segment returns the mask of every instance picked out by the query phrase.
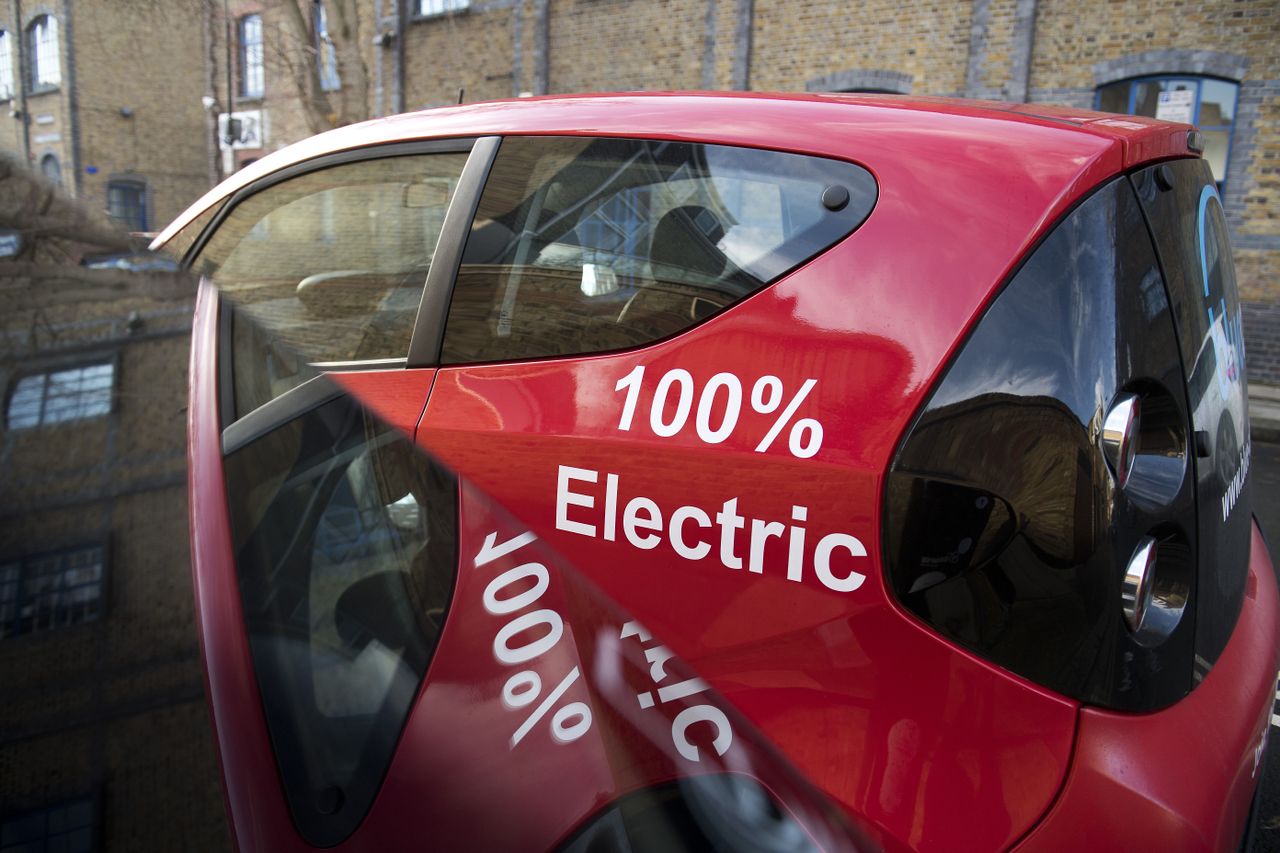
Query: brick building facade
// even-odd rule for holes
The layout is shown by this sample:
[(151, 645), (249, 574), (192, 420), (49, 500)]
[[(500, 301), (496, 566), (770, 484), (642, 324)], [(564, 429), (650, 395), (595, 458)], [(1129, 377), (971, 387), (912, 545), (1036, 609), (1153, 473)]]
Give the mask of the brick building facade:
[(124, 235), (23, 169), (16, 159), (0, 157), (0, 228), (23, 235), (18, 253), (0, 261), (0, 382), (5, 391), (0, 441), (0, 823), (4, 849), (225, 849), (226, 836), (197, 648), (186, 531), (185, 394), (193, 289), (185, 277), (172, 272), (87, 268), (79, 263), (85, 254), (130, 250)]
[(207, 121), (201, 98), (204, 60), (201, 18), (202, 0), (88, 0), (0, 0), (0, 150), (15, 153), (91, 208), (111, 213), (127, 228), (140, 231), (159, 230), (210, 185)]

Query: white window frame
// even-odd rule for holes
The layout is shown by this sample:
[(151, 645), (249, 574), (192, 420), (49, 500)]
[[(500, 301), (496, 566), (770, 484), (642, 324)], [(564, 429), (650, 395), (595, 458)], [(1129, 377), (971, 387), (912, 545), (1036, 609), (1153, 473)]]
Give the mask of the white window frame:
[(242, 98), (255, 99), (265, 97), (264, 38), (261, 13), (253, 13), (242, 16), (239, 20), (238, 28), (240, 59), (240, 93)]
[(46, 14), (35, 18), (29, 26), (31, 50), (29, 59), (30, 67), (29, 76), (32, 90), (37, 91), (55, 88), (61, 85), (61, 62), (57, 18)]
[(108, 545), (105, 541), (82, 546), (0, 561), (0, 637), (8, 638), (39, 633), (96, 621), (104, 612)]
[(13, 42), (12, 34), (6, 30), (0, 29), (0, 101), (11, 99), (14, 95), (13, 52), (12, 46)]
[[(21, 376), (15, 382), (6, 402), (6, 425), (9, 430), (19, 430), (98, 417), (111, 413), (113, 403), (116, 367), (114, 359), (108, 358)], [(15, 414), (15, 406), (20, 408)]]

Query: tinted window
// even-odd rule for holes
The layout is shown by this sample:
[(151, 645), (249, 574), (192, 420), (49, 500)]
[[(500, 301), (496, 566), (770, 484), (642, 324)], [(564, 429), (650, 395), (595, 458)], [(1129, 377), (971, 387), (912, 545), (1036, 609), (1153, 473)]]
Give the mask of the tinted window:
[[(1248, 484), (1250, 457), (1244, 348), (1238, 292), (1224, 211), (1211, 171), (1204, 160), (1184, 160), (1146, 169), (1132, 177), (1148, 217), (1166, 275), (1186, 374), (1193, 429), (1199, 434), (1203, 454), (1195, 457), (1200, 536), (1200, 574), (1196, 653), (1207, 664), (1216, 660), (1231, 634), (1244, 592), (1250, 548), (1251, 518)], [(1164, 180), (1157, 180), (1156, 171), (1163, 170)]]
[(237, 417), (284, 393), (315, 373), (309, 363), (363, 361), (406, 356), (427, 273), (446, 211), (467, 154), (441, 153), (363, 161), (310, 172), (267, 189), (239, 203), (204, 247), (194, 268), (214, 281), (241, 321), (234, 324), (232, 354)]
[(333, 845), (353, 831), (375, 796), (441, 629), (456, 567), (456, 487), (453, 478), (420, 456), (399, 433), (378, 425), (347, 397), (340, 397), (296, 418), (230, 454), (224, 464), (241, 597), (251, 651), (268, 726), (290, 809), (303, 837), (316, 846)]
[[(1195, 618), (1186, 605), (1193, 589), (1196, 508), (1187, 460), (1187, 418), (1174, 321), (1141, 209), (1128, 182), (1120, 178), (1099, 189), (1052, 230), (983, 315), (902, 443), (887, 481), (885, 535), (890, 580), (900, 601), (934, 629), (1012, 671), (1082, 701), (1127, 710), (1149, 710), (1170, 705), (1192, 689)], [(1123, 576), (1131, 557), (1146, 536), (1156, 539), (1159, 569), (1152, 586), (1177, 616), (1160, 636), (1150, 639), (1128, 628), (1121, 613)], [(1122, 485), (1105, 457), (1098, 434), (1115, 400), (1133, 393), (1142, 407), (1132, 466)]]
[(866, 218), (876, 198), (876, 182), (865, 169), (846, 163), (786, 153), (674, 142), (578, 138), (510, 138), (503, 141), (481, 199), (458, 276), (445, 332), (442, 359), (445, 363), (517, 359), (624, 348), (671, 335), (741, 299), (847, 235)]

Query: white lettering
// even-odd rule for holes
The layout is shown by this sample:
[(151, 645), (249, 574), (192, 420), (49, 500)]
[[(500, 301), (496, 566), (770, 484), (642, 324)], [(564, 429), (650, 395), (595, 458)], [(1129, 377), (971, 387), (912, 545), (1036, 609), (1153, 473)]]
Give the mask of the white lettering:
[(736, 531), (744, 526), (745, 520), (737, 514), (736, 510), (738, 498), (734, 498), (723, 503), (721, 512), (716, 514), (716, 522), (721, 528), (720, 557), (722, 564), (731, 569), (742, 569), (742, 561), (734, 552)]
[(712, 741), (712, 745), (717, 755), (723, 756), (732, 745), (732, 730), (726, 717), (721, 710), (711, 705), (704, 704), (683, 709), (674, 719), (672, 725), (672, 740), (679, 754), (687, 760), (694, 762), (701, 761), (697, 747), (688, 739), (687, 730), (696, 723), (708, 723), (715, 728), (716, 734)]
[[(638, 548), (649, 550), (657, 547), (661, 540), (656, 534), (639, 535), (636, 530), (660, 531), (663, 527), (661, 513), (656, 503), (649, 498), (637, 497), (628, 502), (624, 510), (622, 522), (624, 535), (631, 544)], [(640, 514), (641, 510), (646, 514), (643, 518)]]
[(786, 528), (784, 524), (774, 521), (767, 522), (760, 519), (753, 519), (749, 553), (748, 571), (759, 574), (763, 574), (763, 566), (764, 550), (767, 540), (772, 537), (781, 538), (785, 532)]
[(845, 592), (856, 590), (861, 586), (865, 579), (864, 575), (851, 571), (845, 578), (839, 578), (834, 575), (830, 566), (831, 553), (835, 548), (843, 547), (854, 557), (866, 557), (866, 550), (862, 543), (855, 537), (842, 533), (832, 533), (819, 540), (814, 556), (814, 568), (818, 578), (823, 584), (834, 591)]
[(699, 560), (707, 556), (711, 549), (710, 543), (698, 542), (692, 547), (688, 545), (684, 537), (684, 523), (691, 519), (696, 521), (699, 527), (708, 528), (712, 527), (710, 517), (702, 510), (696, 507), (684, 506), (675, 510), (670, 516), (670, 538), (673, 548), (679, 556), (689, 560)]
[[(787, 577), (789, 581), (801, 582), (803, 571), (803, 556), (806, 531), (804, 527), (792, 526), (788, 552)], [(807, 520), (807, 506), (792, 506), (792, 521), (803, 522)]]
[(556, 507), (556, 529), (593, 537), (597, 534), (594, 525), (569, 520), (567, 514), (569, 506), (579, 506), (589, 509), (594, 507), (595, 501), (593, 497), (569, 491), (569, 480), (577, 480), (596, 484), (598, 477), (597, 471), (577, 468), (561, 465), (558, 472)]

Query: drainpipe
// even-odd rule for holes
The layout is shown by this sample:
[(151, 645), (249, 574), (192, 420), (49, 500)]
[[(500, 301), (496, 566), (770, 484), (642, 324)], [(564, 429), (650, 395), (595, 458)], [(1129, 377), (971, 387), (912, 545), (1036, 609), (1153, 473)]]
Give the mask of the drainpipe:
[(30, 123), (27, 101), (27, 70), (28, 66), (25, 55), (26, 40), (21, 0), (14, 0), (14, 7), (17, 29), (14, 40), (17, 46), (18, 73), (17, 78), (18, 106), (18, 119), (21, 123), (21, 134), (24, 162), (27, 166), (31, 166)]
[(73, 0), (63, 0), (64, 37), (67, 71), (65, 82), (68, 100), (68, 110), (71, 139), (71, 154), (73, 178), (72, 185), (72, 194), (78, 198), (82, 196), (83, 172), (81, 161), (81, 129), (79, 111), (79, 100), (76, 82), (76, 58), (73, 16)]
[(394, 113), (402, 113), (406, 111), (406, 74), (405, 70), (406, 62), (406, 48), (405, 44), (406, 36), (407, 5), (410, 0), (394, 0), (396, 8), (395, 58)]
[(206, 136), (207, 174), (210, 188), (214, 186), (222, 180), (218, 141), (216, 104), (217, 96), (215, 83), (216, 71), (216, 51), (213, 32), (213, 23), (215, 6), (212, 0), (204, 0), (201, 5), (203, 66), (204, 76), (204, 96), (202, 104)]

